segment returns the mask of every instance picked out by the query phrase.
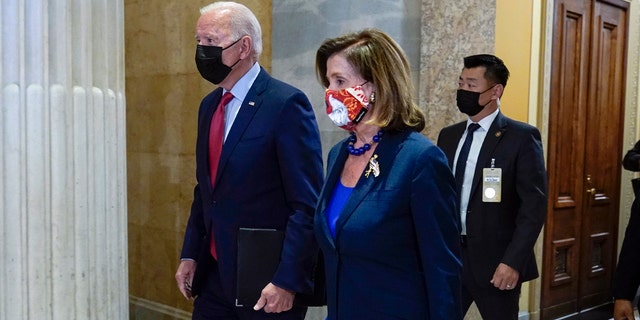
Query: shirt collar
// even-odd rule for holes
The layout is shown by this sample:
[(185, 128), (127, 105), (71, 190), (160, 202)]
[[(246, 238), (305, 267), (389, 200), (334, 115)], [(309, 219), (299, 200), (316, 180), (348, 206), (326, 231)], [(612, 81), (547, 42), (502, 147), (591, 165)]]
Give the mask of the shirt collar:
[[(236, 83), (230, 90), (234, 97), (234, 99), (238, 99), (240, 101), (244, 101), (247, 94), (260, 72), (260, 67), (257, 61)], [(226, 92), (224, 90), (223, 94)]]
[[(489, 131), (490, 127), (500, 110), (500, 108), (497, 108), (494, 112), (477, 122), (481, 127), (484, 131)], [(471, 119), (467, 119), (467, 123), (466, 125), (468, 128), (469, 124), (474, 123)]]

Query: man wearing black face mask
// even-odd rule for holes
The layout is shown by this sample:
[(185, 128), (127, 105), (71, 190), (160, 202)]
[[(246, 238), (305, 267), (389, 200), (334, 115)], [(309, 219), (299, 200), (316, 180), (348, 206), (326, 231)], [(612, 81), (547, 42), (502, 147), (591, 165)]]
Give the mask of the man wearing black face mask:
[(540, 134), (533, 126), (507, 118), (499, 111), (500, 100), (509, 76), (509, 72), (502, 60), (492, 55), (482, 54), (464, 58), (464, 67), (460, 75), (457, 102), (459, 110), (469, 116), (468, 120), (452, 125), (441, 130), (437, 143), (447, 156), (456, 179), (461, 217), (461, 237), (463, 269), (462, 276), (463, 283), (462, 304), (464, 314), (474, 300), (484, 320), (518, 319), (518, 303), (522, 283), (539, 277), (533, 248), (546, 218), (547, 194), (547, 179)]
[[(202, 8), (196, 28), (196, 66), (202, 77), (219, 86), (202, 100), (199, 111), (196, 150), (196, 177), (197, 181), (181, 254), (181, 261), (175, 276), (180, 292), (188, 299), (194, 299), (193, 319), (303, 319), (307, 308), (293, 303), (296, 293), (309, 293), (312, 289), (311, 273), (318, 248), (313, 235), (313, 214), (322, 179), (322, 165), (320, 137), (312, 106), (303, 92), (270, 76), (257, 62), (262, 49), (261, 28), (254, 14), (246, 6), (232, 2), (217, 2)], [(249, 258), (260, 262), (241, 264), (249, 269), (249, 277), (264, 268), (263, 253), (276, 252), (275, 273), (245, 301), (240, 301), (238, 287), (246, 285), (247, 281), (238, 280), (239, 240), (261, 228), (260, 234), (276, 235), (279, 242), (255, 253)], [(243, 246), (243, 250), (258, 251)]]

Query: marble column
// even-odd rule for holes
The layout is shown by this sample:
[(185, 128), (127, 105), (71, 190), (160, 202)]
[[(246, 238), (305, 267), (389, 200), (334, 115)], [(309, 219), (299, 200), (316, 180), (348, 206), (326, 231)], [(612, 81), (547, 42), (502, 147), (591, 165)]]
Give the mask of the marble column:
[(463, 58), (470, 55), (481, 53), (494, 53), (495, 38), (496, 0), (489, 0), (481, 1), (481, 6), (476, 0), (440, 1), (422, 0), (422, 9), (420, 69), (419, 104), (425, 108), (426, 122), (425, 135), (436, 142), (439, 131), (444, 127), (466, 119), (464, 115), (459, 112), (456, 106), (455, 96), (458, 78), (463, 66)]
[(2, 54), (0, 69), (0, 229), (0, 319), (128, 319), (127, 237), (126, 228), (126, 183), (123, 8), (123, 0), (3, 0), (0, 9), (0, 50)]

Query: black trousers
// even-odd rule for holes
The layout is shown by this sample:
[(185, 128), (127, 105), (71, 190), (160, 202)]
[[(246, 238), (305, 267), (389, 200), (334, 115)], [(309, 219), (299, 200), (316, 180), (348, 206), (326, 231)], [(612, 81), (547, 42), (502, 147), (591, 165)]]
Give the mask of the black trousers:
[(462, 291), (462, 308), (463, 314), (466, 314), (472, 303), (475, 302), (483, 320), (518, 320), (519, 300), (521, 289), (521, 283), (518, 283), (514, 289), (508, 290), (501, 290), (490, 284), (490, 279), (486, 279), (486, 283), (480, 284), (476, 281), (469, 267), (468, 259), (467, 248), (462, 248), (462, 255), (463, 268), (462, 275), (463, 282)]
[(280, 313), (267, 313), (262, 310), (254, 311), (253, 306), (237, 307), (225, 297), (223, 291), (217, 266), (217, 262), (213, 261), (208, 268), (204, 285), (200, 293), (194, 302), (194, 308), (192, 316), (192, 320), (261, 320), (265, 319), (282, 320), (304, 320), (308, 308), (304, 307), (294, 306), (291, 310)]

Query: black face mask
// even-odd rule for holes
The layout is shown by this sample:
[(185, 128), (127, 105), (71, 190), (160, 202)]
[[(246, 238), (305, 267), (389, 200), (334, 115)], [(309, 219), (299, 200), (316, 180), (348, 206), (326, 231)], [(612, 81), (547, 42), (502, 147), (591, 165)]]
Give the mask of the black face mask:
[(207, 46), (197, 45), (195, 59), (198, 70), (203, 78), (211, 82), (216, 85), (224, 80), (232, 70), (232, 68), (242, 59), (239, 59), (230, 67), (226, 65), (222, 62), (222, 51), (228, 49), (242, 39), (241, 38), (224, 48), (217, 46)]
[(479, 105), (479, 99), (480, 95), (492, 89), (493, 86), (488, 89), (480, 93), (461, 89), (457, 90), (457, 105), (460, 111), (470, 116), (474, 116), (484, 109), (486, 105)]

